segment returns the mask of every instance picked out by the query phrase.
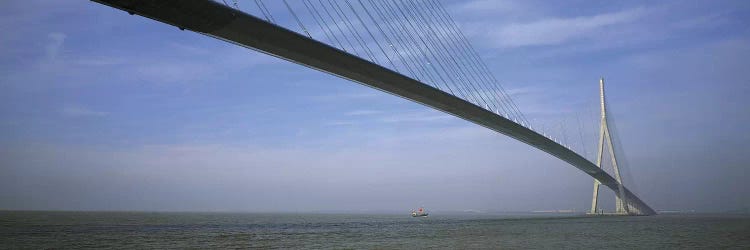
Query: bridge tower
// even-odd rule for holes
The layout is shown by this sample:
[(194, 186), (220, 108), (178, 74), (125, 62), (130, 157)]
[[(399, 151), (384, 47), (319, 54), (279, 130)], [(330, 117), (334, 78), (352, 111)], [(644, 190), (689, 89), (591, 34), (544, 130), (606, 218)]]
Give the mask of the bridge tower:
[[(600, 103), (601, 113), (600, 136), (598, 145), (597, 166), (602, 169), (602, 160), (604, 148), (606, 143), (618, 186), (619, 196), (616, 196), (616, 214), (629, 214), (626, 198), (620, 173), (615, 155), (610, 131), (607, 124), (605, 95), (604, 90), (604, 80), (602, 77), (599, 82), (600, 90)], [(593, 198), (590, 213), (593, 214), (597, 214), (598, 202), (598, 193), (601, 183), (595, 179), (594, 181)]]

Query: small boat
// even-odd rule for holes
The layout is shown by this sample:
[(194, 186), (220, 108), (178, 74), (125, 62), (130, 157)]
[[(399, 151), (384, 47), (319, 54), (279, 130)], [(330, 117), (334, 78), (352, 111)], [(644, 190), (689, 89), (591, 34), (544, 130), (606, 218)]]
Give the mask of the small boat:
[(428, 215), (428, 213), (424, 210), (425, 209), (421, 207), (416, 211), (412, 211), (411, 214), (412, 217), (427, 217)]

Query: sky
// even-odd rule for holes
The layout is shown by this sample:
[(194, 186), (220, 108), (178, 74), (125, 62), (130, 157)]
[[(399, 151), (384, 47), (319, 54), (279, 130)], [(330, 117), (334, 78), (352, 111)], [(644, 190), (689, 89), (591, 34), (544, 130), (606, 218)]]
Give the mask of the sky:
[[(409, 210), (421, 205), (434, 211), (523, 211), (561, 209), (588, 210), (594, 180), (577, 169), (530, 146), (461, 119), (370, 88), (247, 49), (87, 1), (4, 1), (0, 2), (0, 133), (0, 209), (292, 212), (341, 211), (368, 212)], [(748, 126), (750, 122), (750, 76), (746, 73), (750, 60), (750, 1), (504, 1), (444, 1), (444, 5), (522, 111), (536, 127), (565, 140), (577, 151), (592, 160), (598, 133), (598, 79), (605, 76), (609, 112), (619, 140), (625, 183), (654, 209), (715, 212), (750, 209)], [(266, 1), (279, 22), (292, 22), (279, 2)], [(605, 209), (614, 207), (613, 191), (599, 192)], [(250, 1), (238, 1), (242, 10), (258, 13)]]

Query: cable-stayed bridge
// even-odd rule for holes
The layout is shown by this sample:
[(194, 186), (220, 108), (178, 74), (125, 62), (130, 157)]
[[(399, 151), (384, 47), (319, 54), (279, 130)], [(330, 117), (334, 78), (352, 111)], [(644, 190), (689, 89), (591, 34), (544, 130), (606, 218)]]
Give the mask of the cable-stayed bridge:
[(539, 149), (564, 161), (595, 178), (594, 199), (591, 212), (595, 212), (599, 184), (609, 187), (617, 197), (617, 214), (650, 215), (656, 212), (628, 189), (621, 180), (610, 141), (609, 147), (616, 172), (616, 178), (600, 168), (604, 139), (612, 137), (606, 125), (603, 85), (601, 95), (602, 127), (600, 135), (599, 158), (596, 164), (577, 153), (568, 146), (534, 127), (524, 115), (467, 40), (449, 14), (437, 0), (348, 0), (338, 1), (324, 0), (272, 1), (291, 14), (291, 25), (284, 25), (277, 21), (263, 0), (243, 1), (242, 4), (254, 4), (257, 16), (241, 11), (237, 1), (185, 0), (93, 0), (103, 4), (164, 23), (226, 41), (334, 75), (399, 96), (453, 115), (498, 132)]

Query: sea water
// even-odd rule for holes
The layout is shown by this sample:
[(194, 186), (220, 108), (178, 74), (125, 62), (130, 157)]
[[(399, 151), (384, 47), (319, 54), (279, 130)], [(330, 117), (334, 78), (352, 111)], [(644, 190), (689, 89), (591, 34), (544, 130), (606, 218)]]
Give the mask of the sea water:
[(643, 249), (682, 249), (686, 248), (717, 249), (729, 248), (750, 249), (750, 215), (684, 214), (631, 217), (610, 216), (606, 217), (590, 217), (583, 215), (554, 216), (550, 215), (508, 214), (442, 215), (434, 212), (427, 218), (413, 218), (408, 214), (373, 215), (367, 214), (288, 214), (148, 212), (54, 212), (32, 211), (0, 211), (0, 248), (7, 249), (27, 248), (31, 249), (108, 248), (132, 249), (259, 248), (390, 249), (441, 248), (455, 249), (478, 248), (501, 248), (600, 249), (604, 248)]

